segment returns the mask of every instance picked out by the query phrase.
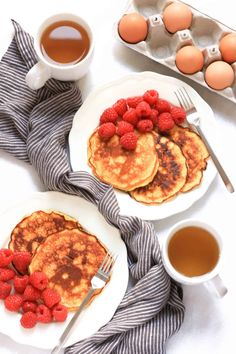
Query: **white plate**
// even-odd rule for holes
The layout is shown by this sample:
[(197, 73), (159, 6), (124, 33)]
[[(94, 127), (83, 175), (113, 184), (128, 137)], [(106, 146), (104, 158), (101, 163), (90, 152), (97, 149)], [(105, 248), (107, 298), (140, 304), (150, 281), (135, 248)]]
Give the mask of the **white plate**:
[[(70, 158), (73, 171), (85, 170), (92, 173), (87, 161), (87, 146), (89, 137), (97, 126), (99, 122), (99, 118), (104, 109), (110, 106), (121, 98), (126, 98), (130, 96), (141, 95), (148, 89), (156, 89), (159, 93), (161, 97), (168, 100), (174, 104), (179, 105), (173, 91), (180, 87), (186, 87), (194, 102), (202, 118), (202, 128), (211, 142), (214, 139), (216, 131), (214, 116), (210, 107), (189, 85), (178, 79), (150, 72), (143, 72), (141, 73), (135, 73), (124, 77), (119, 80), (109, 83), (98, 88), (91, 93), (76, 114), (74, 118), (72, 128), (69, 135)], [(116, 190), (116, 194), (119, 204), (121, 214), (128, 215), (137, 216), (147, 220), (159, 220), (187, 209), (196, 201), (204, 195), (216, 175), (216, 170), (211, 160), (209, 160), (207, 168), (204, 172), (203, 180), (199, 187), (187, 193), (181, 193), (175, 198), (160, 205), (151, 206), (140, 203), (131, 198), (128, 193)]]
[[(36, 193), (29, 199), (25, 200), (9, 209), (4, 213), (0, 215), (1, 242), (0, 247), (6, 246), (9, 241), (9, 235), (16, 224), (25, 216), (37, 210), (56, 210), (67, 214), (75, 218), (89, 231), (98, 237), (99, 240), (112, 252), (118, 255), (110, 281), (100, 294), (94, 300), (83, 312), (79, 318), (74, 330), (65, 345), (70, 345), (93, 334), (110, 320), (124, 295), (128, 284), (128, 272), (126, 247), (120, 236), (118, 230), (107, 223), (94, 205), (78, 197), (56, 192), (45, 192), (43, 193)], [(54, 347), (74, 312), (70, 313), (66, 322), (62, 323), (38, 324), (32, 329), (24, 329), (20, 324), (20, 314), (16, 313), (12, 313), (6, 310), (2, 301), (0, 301), (0, 331), (20, 343), (25, 344), (44, 349), (50, 349)]]

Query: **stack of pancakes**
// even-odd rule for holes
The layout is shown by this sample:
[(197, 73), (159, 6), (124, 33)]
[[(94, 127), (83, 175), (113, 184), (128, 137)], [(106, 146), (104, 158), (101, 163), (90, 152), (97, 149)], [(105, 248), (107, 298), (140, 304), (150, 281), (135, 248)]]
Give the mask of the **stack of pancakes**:
[(91, 286), (91, 279), (100, 266), (107, 252), (104, 246), (98, 240), (95, 236), (88, 233), (83, 228), (75, 219), (56, 211), (40, 211), (34, 212), (18, 223), (12, 232), (9, 248), (14, 251), (29, 251), (32, 255), (32, 260), (29, 268), (29, 272), (42, 271), (47, 275), (49, 282), (49, 287), (57, 291), (61, 297), (61, 303), (65, 305), (69, 310), (74, 310), (78, 308)]
[(203, 142), (198, 134), (185, 127), (175, 126), (169, 133), (163, 136), (154, 131), (143, 134), (136, 132), (138, 139), (137, 148), (133, 151), (124, 150), (119, 143), (119, 138), (116, 134), (108, 141), (101, 140), (97, 130), (91, 135), (88, 145), (88, 161), (94, 174), (102, 181), (112, 185), (116, 188), (130, 193), (131, 197), (140, 202), (147, 204), (158, 204), (171, 199), (179, 193), (189, 191), (196, 187), (201, 183), (203, 172), (206, 168), (207, 164), (208, 152)]

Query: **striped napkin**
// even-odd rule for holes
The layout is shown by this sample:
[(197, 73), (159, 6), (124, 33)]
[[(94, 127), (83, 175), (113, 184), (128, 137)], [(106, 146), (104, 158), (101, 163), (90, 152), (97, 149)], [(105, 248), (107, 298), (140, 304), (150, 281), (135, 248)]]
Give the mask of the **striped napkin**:
[(45, 86), (37, 91), (33, 91), (25, 85), (25, 75), (37, 60), (31, 36), (23, 31), (19, 24), (13, 21), (15, 35), (10, 46), (0, 62), (0, 148), (22, 160), (32, 164), (36, 169), (45, 186), (49, 190), (59, 191), (80, 196), (95, 204), (106, 220), (120, 230), (121, 236), (127, 246), (130, 275), (135, 279), (135, 286), (128, 290), (110, 322), (104, 326), (92, 336), (65, 349), (65, 353), (70, 354), (157, 354), (165, 353), (166, 340), (179, 329), (184, 317), (184, 309), (181, 290), (169, 277), (164, 270), (160, 254), (158, 239), (152, 223), (144, 221), (136, 217), (129, 217), (119, 214), (119, 207), (112, 187), (102, 183), (86, 172), (72, 172), (67, 153), (67, 140), (74, 115), (81, 104), (81, 95), (77, 86), (69, 82), (60, 82), (52, 79), (47, 82)]

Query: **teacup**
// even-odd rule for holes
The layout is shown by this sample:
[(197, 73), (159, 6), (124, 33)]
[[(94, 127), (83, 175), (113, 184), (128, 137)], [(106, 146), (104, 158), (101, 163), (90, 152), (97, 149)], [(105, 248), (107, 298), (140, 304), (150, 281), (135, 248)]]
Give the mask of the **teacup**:
[(94, 44), (92, 32), (88, 23), (82, 18), (74, 14), (64, 13), (60, 13), (47, 18), (39, 27), (34, 42), (34, 46), (39, 60), (37, 64), (34, 65), (26, 75), (26, 84), (32, 89), (38, 89), (42, 87), (48, 79), (52, 78), (64, 81), (76, 81), (85, 75), (88, 71), (92, 59)]
[(202, 221), (190, 219), (186, 219), (174, 225), (171, 229), (167, 238), (163, 241), (162, 250), (162, 257), (165, 268), (169, 275), (179, 283), (187, 285), (206, 284), (212, 284), (218, 296), (222, 297), (227, 293), (227, 289), (223, 283), (219, 275), (221, 261), (222, 247), (222, 240), (218, 232), (210, 225)]

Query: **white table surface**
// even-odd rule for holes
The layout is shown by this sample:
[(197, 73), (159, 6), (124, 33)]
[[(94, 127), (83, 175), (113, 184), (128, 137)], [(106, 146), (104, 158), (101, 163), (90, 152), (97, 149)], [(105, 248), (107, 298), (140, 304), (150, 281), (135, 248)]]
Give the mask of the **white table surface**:
[[(160, 239), (164, 238), (171, 226), (178, 221), (188, 217), (201, 219), (210, 223), (220, 232), (224, 242), (223, 263), (221, 275), (229, 290), (228, 294), (222, 299), (215, 298), (204, 286), (184, 287), (184, 301), (186, 308), (186, 316), (180, 331), (169, 340), (167, 346), (167, 354), (218, 354), (235, 352), (236, 314), (235, 306), (236, 290), (236, 282), (235, 271), (236, 267), (235, 244), (236, 194), (229, 194), (218, 175), (204, 197), (193, 205), (189, 210), (155, 223)], [(16, 0), (7, 0), (2, 7), (0, 13), (0, 56), (4, 53), (8, 46), (13, 33), (10, 18), (17, 20), (26, 30), (33, 34), (41, 20), (52, 13), (61, 11), (74, 12), (86, 17), (90, 22), (94, 31), (96, 46), (94, 58), (90, 71), (79, 83), (84, 99), (94, 87), (120, 77), (130, 72), (153, 71), (183, 79), (183, 77), (122, 45), (114, 38), (112, 30), (113, 23), (119, 18), (126, 4), (126, 0), (101, 0), (97, 1), (87, 0), (52, 0), (48, 1)], [(210, 104), (214, 111), (220, 134), (219, 145), (222, 149), (219, 153), (223, 164), (236, 188), (236, 105), (185, 78), (185, 81), (191, 84), (206, 101)], [(43, 191), (44, 187), (32, 167), (0, 151), (0, 211), (35, 191)], [(200, 5), (202, 10), (220, 19), (225, 23), (234, 27), (235, 19), (234, 0), (226, 0), (222, 2), (214, 0), (206, 0)], [(50, 352), (18, 344), (8, 337), (0, 333), (0, 354), (14, 353), (21, 354), (33, 353), (38, 354), (46, 354)], [(197, 0), (189, 0), (196, 8), (200, 8)]]

